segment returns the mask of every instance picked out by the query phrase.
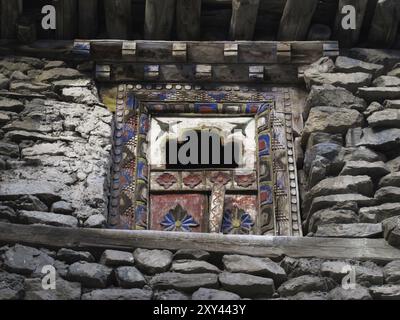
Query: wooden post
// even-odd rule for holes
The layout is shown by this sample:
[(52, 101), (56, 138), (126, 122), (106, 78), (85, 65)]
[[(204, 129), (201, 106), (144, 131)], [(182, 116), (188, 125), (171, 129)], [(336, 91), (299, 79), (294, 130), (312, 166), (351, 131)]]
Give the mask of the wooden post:
[(91, 39), (96, 37), (98, 29), (98, 22), (97, 18), (98, 14), (98, 0), (79, 0), (79, 37), (85, 39)]
[(119, 39), (128, 39), (129, 33), (129, 27), (131, 19), (131, 0), (104, 0), (105, 11), (107, 32), (110, 38)]
[(232, 0), (232, 15), (231, 19), (229, 36), (231, 40), (252, 40), (253, 38), (256, 24), (259, 6), (259, 0)]
[(1, 0), (1, 4), (0, 13), (1, 11), (0, 19), (1, 39), (16, 39), (16, 25), (19, 14), (22, 11), (22, 7), (20, 1), (12, 0)]
[(145, 15), (145, 20), (144, 33), (145, 39), (152, 40), (169, 40), (170, 38), (172, 27), (175, 11), (175, 0), (146, 0)]
[(78, 17), (78, 5), (77, 0), (55, 0), (56, 14), (56, 35), (57, 39), (63, 40), (67, 40), (74, 39), (77, 33), (78, 20), (77, 15)]
[(400, 2), (397, 0), (379, 0), (376, 6), (369, 33), (368, 40), (371, 45), (382, 47), (391, 47), (396, 39), (400, 16)]
[(280, 23), (278, 35), (278, 40), (282, 41), (286, 41), (290, 40), (292, 41), (305, 40), (307, 35), (308, 30), (314, 13), (317, 7), (318, 0), (287, 0), (283, 14)]
[[(368, 3), (368, 0), (339, 0), (338, 12), (337, 12), (335, 24), (334, 35), (337, 40), (339, 40), (341, 47), (351, 47), (357, 44), (358, 42), (367, 7)], [(347, 13), (342, 13), (342, 9), (348, 5), (353, 6), (356, 11), (356, 29), (351, 29), (345, 30), (342, 26), (342, 22)]]
[(179, 40), (198, 40), (200, 36), (201, 5), (201, 0), (177, 0), (176, 9), (176, 27), (177, 35)]

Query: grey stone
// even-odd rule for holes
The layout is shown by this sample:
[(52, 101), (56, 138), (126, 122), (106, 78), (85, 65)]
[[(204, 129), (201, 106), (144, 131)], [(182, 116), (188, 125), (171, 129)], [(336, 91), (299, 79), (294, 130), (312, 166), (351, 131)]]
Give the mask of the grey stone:
[(10, 81), (10, 79), (9, 79), (2, 74), (0, 74), (0, 89), (8, 89)]
[(390, 76), (396, 77), (400, 77), (400, 68), (398, 67), (390, 71), (387, 75)]
[(56, 279), (56, 290), (44, 290), (42, 287), (42, 279), (38, 278), (33, 279), (26, 279), (26, 289), (25, 300), (80, 300), (81, 296), (81, 284), (66, 281), (60, 278)]
[(20, 156), (19, 147), (18, 145), (11, 143), (4, 142), (0, 141), (0, 155), (9, 156), (7, 157), (17, 158)]
[(378, 111), (380, 111), (384, 110), (384, 108), (380, 103), (376, 102), (372, 102), (368, 107), (366, 111), (363, 112), (364, 116), (368, 117), (372, 115), (374, 113)]
[(398, 87), (369, 87), (361, 88), (361, 86), (358, 90), (357, 95), (362, 98), (369, 102), (375, 101), (382, 102), (385, 100), (391, 100), (400, 99), (400, 88)]
[(281, 262), (281, 266), (283, 267), (290, 278), (294, 278), (305, 275), (320, 275), (321, 264), (323, 263), (323, 260), (315, 258), (307, 259), (303, 258), (297, 259), (286, 256)]
[(289, 296), (293, 296), (301, 292), (316, 292), (314, 291), (326, 292), (330, 290), (333, 285), (328, 279), (315, 276), (305, 275), (299, 277), (291, 279), (282, 284), (278, 289), (279, 294), (284, 297)]
[(400, 100), (385, 100), (383, 106), (386, 109), (400, 109)]
[(17, 213), (11, 208), (7, 206), (0, 205), (0, 219), (5, 219), (11, 221), (17, 220), (16, 219), (17, 217)]
[(66, 63), (63, 61), (51, 61), (47, 62), (43, 69), (46, 70), (52, 69), (55, 68), (62, 68), (66, 66)]
[(341, 287), (334, 288), (334, 289), (329, 292), (328, 296), (329, 300), (372, 300), (372, 298), (370, 294), (368, 289), (364, 287), (357, 284), (356, 283), (355, 288), (351, 289), (345, 289)]
[(54, 81), (53, 84), (54, 85), (56, 89), (64, 88), (65, 87), (87, 87), (91, 85), (92, 83), (93, 82), (89, 79), (73, 79), (71, 80), (64, 80)]
[(159, 300), (164, 301), (173, 300), (177, 301), (186, 300), (190, 300), (190, 296), (184, 293), (180, 292), (176, 290), (170, 289), (172, 290), (167, 290), (155, 291), (153, 297), (154, 300)]
[(98, 97), (93, 94), (91, 90), (90, 90), (85, 87), (68, 87), (62, 89), (62, 95), (66, 101), (71, 101), (76, 103), (80, 103), (90, 105), (94, 104), (99, 103), (99, 101)]
[(134, 252), (134, 257), (137, 267), (143, 272), (147, 274), (154, 274), (163, 272), (167, 271), (170, 267), (172, 262), (172, 258), (173, 256), (171, 252), (166, 250), (149, 250), (137, 248)]
[(82, 75), (80, 72), (74, 69), (68, 68), (52, 68), (54, 69), (44, 70), (37, 78), (37, 80), (41, 82), (44, 81), (52, 82), (53, 81), (65, 79), (73, 79), (81, 77)]
[(74, 210), (71, 204), (65, 201), (58, 201), (54, 203), (53, 203), (51, 207), (51, 212), (67, 215), (71, 214), (75, 211)]
[(331, 171), (337, 171), (341, 169), (343, 165), (343, 162), (338, 163), (337, 159), (342, 147), (334, 143), (320, 143), (307, 150), (305, 155), (304, 166), (305, 174), (309, 174), (311, 168), (313, 163), (318, 157), (322, 157), (328, 160), (330, 167)]
[[(379, 183), (379, 187), (400, 187), (400, 171), (398, 172), (393, 172), (385, 176), (381, 179)], [(389, 168), (392, 165), (388, 163)], [(393, 169), (393, 166), (390, 168)]]
[(104, 264), (111, 267), (127, 266), (131, 266), (134, 265), (134, 258), (132, 253), (128, 252), (113, 250), (105, 250), (102, 255), (100, 259), (100, 263)]
[(317, 211), (324, 209), (330, 208), (336, 205), (341, 204), (348, 202), (356, 202), (359, 207), (372, 206), (375, 204), (375, 199), (371, 198), (358, 194), (342, 194), (340, 195), (335, 195), (323, 196), (315, 198), (312, 202), (310, 209), (309, 214), (312, 214)]
[(57, 252), (57, 259), (60, 260), (64, 261), (69, 264), (72, 264), (79, 261), (94, 262), (95, 260), (93, 256), (90, 252), (84, 251), (76, 251), (71, 249), (63, 248)]
[(226, 270), (227, 271), (233, 273), (244, 273), (273, 279), (275, 284), (278, 285), (285, 281), (287, 277), (285, 270), (278, 264), (274, 262), (268, 258), (260, 258), (247, 256), (237, 255), (224, 255), (222, 261)]
[(354, 211), (348, 210), (339, 210), (326, 209), (315, 212), (311, 215), (309, 222), (309, 232), (316, 232), (318, 226), (322, 225), (331, 224), (345, 224), (358, 223), (359, 221), (358, 215)]
[(318, 106), (330, 106), (340, 108), (344, 108), (355, 109), (361, 111), (365, 110), (367, 107), (366, 102), (362, 99), (354, 95), (349, 91), (343, 88), (337, 87), (330, 85), (324, 85), (320, 86), (313, 86), (306, 101), (305, 110), (305, 114), (307, 118), (311, 108)]
[(343, 159), (344, 162), (351, 161), (359, 161), (376, 162), (381, 161), (385, 162), (387, 160), (385, 156), (381, 153), (378, 153), (368, 148), (364, 147), (349, 147), (345, 148), (342, 148), (339, 157)]
[(170, 270), (171, 272), (186, 273), (190, 274), (193, 273), (219, 273), (220, 271), (217, 267), (209, 263), (204, 261), (190, 260), (177, 260), (172, 263), (172, 265)]
[(389, 203), (398, 202), (400, 199), (400, 188), (398, 187), (386, 187), (379, 189), (375, 194), (375, 199), (380, 203)]
[(369, 125), (370, 126), (374, 128), (400, 128), (400, 109), (386, 109), (384, 110), (375, 112), (370, 116), (369, 116), (367, 120)]
[(361, 208), (359, 212), (360, 216), (362, 214), (370, 215), (371, 214), (375, 215), (376, 218), (376, 222), (380, 222), (386, 219), (400, 214), (399, 207), (400, 209), (400, 203), (385, 203), (378, 206), (376, 206)]
[(376, 224), (362, 223), (355, 223), (353, 224), (334, 224), (322, 225), (318, 226), (315, 235), (316, 237), (351, 238), (374, 238), (381, 237), (383, 231), (381, 223)]
[(0, 300), (18, 300), (23, 298), (24, 292), (24, 277), (18, 275), (0, 271)]
[(19, 219), (21, 223), (28, 224), (42, 224), (54, 226), (59, 227), (67, 227), (74, 228), (78, 227), (78, 221), (75, 217), (47, 212), (32, 211), (21, 210), (19, 213)]
[(379, 286), (374, 286), (369, 288), (371, 296), (374, 298), (372, 299), (381, 300), (400, 300), (400, 285), (392, 284), (385, 284), (387, 285)]
[(14, 81), (10, 83), (9, 91), (15, 91), (19, 93), (23, 93), (25, 92), (29, 93), (31, 92), (38, 93), (42, 93), (51, 89), (51, 85), (45, 83), (37, 82), (16, 81)]
[(90, 216), (84, 223), (84, 227), (87, 228), (103, 228), (106, 224), (106, 218), (101, 214), (97, 214)]
[(113, 289), (109, 288), (109, 289), (98, 290), (94, 290), (88, 293), (82, 294), (82, 300), (97, 300), (101, 301), (106, 300), (104, 301), (113, 300), (151, 300), (152, 296), (152, 291), (145, 289)]
[(170, 272), (166, 273), (161, 273), (154, 276), (150, 281), (150, 285), (153, 289), (162, 290), (174, 289), (180, 291), (188, 293), (192, 293), (198, 289), (202, 287), (207, 288), (218, 288), (218, 275), (209, 273), (203, 274), (185, 274)]
[(84, 287), (93, 288), (106, 288), (110, 280), (112, 269), (100, 264), (95, 263), (81, 262), (76, 262), (70, 266), (68, 271), (67, 278), (68, 280), (76, 282), (80, 282)]
[(323, 143), (334, 143), (343, 146), (343, 136), (340, 134), (331, 134), (323, 132), (314, 132), (309, 135), (306, 149), (309, 149), (318, 144)]
[(400, 78), (392, 76), (380, 76), (373, 81), (373, 85), (376, 87), (396, 87), (400, 86)]
[(41, 274), (42, 267), (46, 265), (53, 265), (54, 259), (49, 256), (45, 253), (37, 249), (16, 244), (4, 253), (3, 266), (4, 269), (10, 272), (25, 275), (32, 275)]
[(358, 161), (347, 161), (340, 174), (342, 176), (357, 176), (364, 175), (369, 176), (373, 179), (376, 180), (390, 173), (390, 171), (387, 167), (384, 162), (380, 161), (376, 162)]
[(310, 65), (304, 72), (312, 73), (326, 73), (333, 72), (335, 68), (335, 66), (333, 60), (329, 57), (323, 57), (318, 60)]
[(201, 288), (194, 292), (192, 296), (192, 300), (221, 300), (230, 301), (241, 300), (240, 296), (234, 293), (220, 290), (203, 288)]
[(47, 212), (48, 208), (46, 204), (45, 204), (36, 197), (31, 195), (27, 195), (21, 197), (14, 201), (14, 205), (16, 209), (20, 210), (37, 211)]
[(274, 283), (272, 279), (241, 273), (232, 273), (224, 272), (220, 274), (219, 279), (223, 289), (233, 292), (244, 298), (271, 298), (275, 291)]
[(398, 50), (371, 49), (365, 48), (351, 48), (347, 53), (350, 57), (362, 60), (370, 63), (374, 63), (386, 66), (389, 68), (392, 68), (399, 61), (400, 57)]
[(7, 113), (1, 112), (0, 113), (0, 127), (8, 123), (11, 119), (11, 118)]
[(115, 270), (115, 276), (118, 286), (122, 287), (123, 288), (143, 288), (146, 283), (146, 281), (142, 274), (134, 267), (128, 266), (122, 266), (124, 267), (120, 267)]
[(339, 284), (341, 284), (343, 277), (349, 274), (348, 268), (352, 267), (351, 266), (348, 262), (342, 261), (327, 261), (322, 263), (321, 268), (321, 273), (323, 276), (331, 278)]
[[(285, 299), (292, 300), (300, 300), (315, 301), (328, 300), (327, 293), (325, 292), (299, 292), (297, 294), (287, 298)], [(280, 298), (283, 299), (285, 298)]]
[(356, 283), (366, 287), (369, 287), (375, 285), (383, 285), (384, 275), (383, 277), (383, 272), (381, 268), (376, 266), (372, 267), (368, 267), (360, 265), (355, 266), (356, 279)]
[(390, 238), (392, 232), (398, 230), (400, 227), (400, 215), (396, 215), (386, 219), (385, 218), (382, 222), (382, 226), (384, 231), (384, 238), (387, 240), (389, 240), (389, 236)]
[(53, 265), (56, 269), (58, 275), (63, 278), (66, 278), (67, 276), (69, 265), (68, 265), (64, 262), (63, 261), (55, 260), (54, 265)]
[(207, 260), (210, 258), (210, 254), (206, 251), (197, 249), (179, 249), (174, 255), (174, 259), (177, 260), (181, 260), (185, 259), (192, 260)]
[(359, 128), (350, 128), (347, 132), (345, 139), (346, 143), (344, 144), (348, 147), (355, 147), (360, 143), (363, 132), (361, 127), (357, 127)]
[(399, 284), (400, 286), (400, 260), (394, 260), (386, 265), (383, 269), (384, 279), (385, 277), (385, 283), (392, 284)]
[(374, 75), (376, 75), (382, 72), (384, 67), (383, 65), (369, 63), (359, 60), (358, 60), (343, 56), (339, 56), (336, 60), (335, 65), (335, 71), (340, 72), (348, 73), (361, 72), (368, 73)]

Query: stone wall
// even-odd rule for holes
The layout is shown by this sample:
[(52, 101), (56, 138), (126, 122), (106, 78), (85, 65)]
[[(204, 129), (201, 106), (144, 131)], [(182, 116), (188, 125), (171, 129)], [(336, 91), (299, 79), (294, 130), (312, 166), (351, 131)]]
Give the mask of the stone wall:
[[(301, 170), (299, 176), (302, 186), (302, 207), (304, 235), (322, 237), (369, 238), (386, 237), (392, 245), (399, 246), (400, 224), (400, 102), (400, 58), (394, 59), (394, 55), (374, 50), (359, 50), (359, 55), (372, 63), (340, 56), (334, 62), (329, 58), (323, 58), (312, 65), (304, 72), (305, 82), (310, 91), (304, 111), (305, 124), (302, 136), (298, 141), (298, 149), (304, 156), (304, 161), (299, 161)], [(358, 52), (353, 49), (353, 56)]]
[[(18, 245), (0, 248), (0, 274), (0, 300), (9, 299), (44, 300), (168, 300), (229, 300), (252, 299), (311, 300), (359, 300), (382, 299), (400, 299), (400, 260), (379, 265), (373, 262), (323, 260), (319, 259), (295, 259), (288, 257), (274, 261), (268, 258), (260, 258), (236, 255), (215, 256), (205, 251), (188, 249), (177, 251), (137, 249), (133, 252), (106, 250), (102, 252), (76, 251), (69, 249), (54, 251)], [(56, 290), (43, 290), (41, 278), (43, 265), (53, 265), (56, 270)], [(357, 283), (354, 288), (347, 290), (342, 286), (342, 278), (348, 274), (346, 268), (350, 266), (354, 268)]]
[(112, 114), (100, 102), (95, 84), (85, 70), (91, 71), (90, 65), (80, 65), (75, 68), (71, 68), (61, 61), (49, 61), (24, 57), (4, 57), (0, 61), (0, 219), (16, 223), (36, 224), (36, 223), (67, 227), (101, 227), (105, 225), (107, 212), (112, 140)]

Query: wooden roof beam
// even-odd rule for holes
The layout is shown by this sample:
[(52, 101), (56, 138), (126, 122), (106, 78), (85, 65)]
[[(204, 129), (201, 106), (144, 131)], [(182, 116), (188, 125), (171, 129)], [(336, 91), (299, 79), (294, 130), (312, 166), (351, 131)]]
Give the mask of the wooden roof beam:
[(259, 6), (259, 0), (232, 0), (232, 14), (230, 27), (229, 36), (231, 40), (252, 40), (254, 34), (257, 18)]

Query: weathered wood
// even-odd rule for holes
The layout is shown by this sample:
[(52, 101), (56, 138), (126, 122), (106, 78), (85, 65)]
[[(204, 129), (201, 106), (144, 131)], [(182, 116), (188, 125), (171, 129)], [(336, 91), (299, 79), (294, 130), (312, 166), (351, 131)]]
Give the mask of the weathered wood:
[[(368, 0), (339, 0), (339, 4), (335, 24), (334, 35), (337, 40), (339, 40), (341, 47), (352, 47), (358, 43), (368, 3)], [(354, 7), (356, 11), (356, 29), (351, 29), (345, 30), (342, 26), (342, 21), (346, 14), (343, 14), (342, 11), (343, 7), (349, 5)]]
[(379, 0), (376, 6), (369, 33), (368, 40), (371, 45), (381, 47), (391, 47), (396, 39), (399, 24), (400, 16), (400, 2), (397, 0)]
[(179, 40), (199, 40), (200, 36), (201, 24), (201, 0), (177, 0), (176, 7), (176, 28), (177, 36)]
[(109, 37), (113, 39), (128, 39), (131, 20), (131, 0), (104, 0), (104, 4), (106, 21), (107, 32)]
[(146, 0), (145, 16), (145, 20), (144, 33), (145, 39), (152, 40), (169, 40), (171, 36), (171, 32), (172, 28), (175, 11), (175, 0)]
[(68, 40), (76, 38), (78, 27), (78, 4), (77, 0), (60, 0), (55, 2), (56, 12), (56, 35), (57, 39)]
[(97, 37), (98, 27), (98, 0), (79, 0), (79, 37), (83, 39), (91, 39)]
[(178, 250), (183, 248), (201, 249), (216, 253), (245, 254), (243, 255), (276, 257), (286, 255), (296, 258), (307, 257), (313, 257), (329, 259), (345, 259), (368, 260), (385, 262), (400, 258), (400, 250), (390, 246), (382, 239), (344, 239), (322, 238), (253, 236), (189, 233), (150, 231), (111, 230), (101, 229), (81, 229), (61, 228), (38, 225), (20, 225), (4, 223), (0, 223), (0, 243), (21, 243), (36, 246), (44, 246), (54, 248), (104, 248), (130, 250), (137, 248)]
[(20, 1), (10, 0), (1, 0), (0, 13), (0, 21), (1, 39), (16, 39), (16, 25), (19, 13), (22, 11), (22, 6), (20, 6)]
[(287, 0), (286, 4), (280, 24), (278, 34), (278, 40), (305, 40), (307, 35), (308, 30), (314, 13), (317, 7), (318, 0), (304, 0), (300, 1), (296, 0)]
[(229, 36), (231, 40), (252, 40), (253, 38), (256, 24), (258, 11), (259, 7), (259, 0), (232, 0), (232, 17), (231, 19)]

